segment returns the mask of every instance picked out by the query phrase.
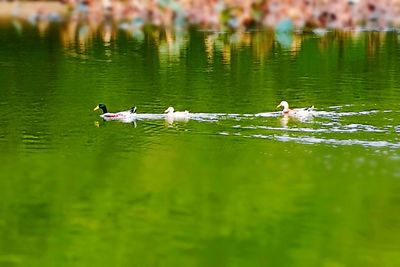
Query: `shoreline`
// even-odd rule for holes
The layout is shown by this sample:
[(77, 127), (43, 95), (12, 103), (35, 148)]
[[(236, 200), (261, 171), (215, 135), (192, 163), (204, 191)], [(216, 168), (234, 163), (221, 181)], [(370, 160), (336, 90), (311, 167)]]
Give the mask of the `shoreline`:
[(98, 24), (105, 20), (117, 23), (123, 29), (138, 30), (149, 24), (156, 27), (175, 28), (179, 29), (194, 26), (205, 29), (241, 31), (254, 28), (272, 28), (279, 32), (289, 32), (306, 29), (337, 30), (360, 29), (369, 29), (375, 31), (384, 31), (388, 29), (395, 29), (399, 32), (400, 24), (400, 0), (392, 0), (391, 5), (383, 6), (381, 1), (366, 5), (368, 1), (350, 1), (340, 0), (336, 6), (330, 6), (329, 2), (316, 0), (312, 6), (307, 0), (287, 0), (282, 2), (271, 0), (261, 6), (246, 6), (246, 2), (237, 4), (225, 3), (222, 7), (215, 4), (209, 4), (202, 7), (195, 6), (198, 1), (194, 0), (190, 1), (177, 0), (167, 5), (143, 3), (139, 6), (132, 2), (112, 2), (106, 0), (93, 2), (67, 3), (41, 1), (13, 2), (0, 2), (0, 19), (15, 19), (35, 23), (41, 21), (78, 21), (91, 24)]
[(21, 18), (27, 18), (38, 13), (39, 12), (43, 12), (47, 14), (53, 13), (57, 13), (61, 16), (66, 16), (68, 12), (68, 6), (59, 2), (34, 1), (28, 1), (26, 2), (0, 2), (0, 19), (6, 19), (16, 17)]

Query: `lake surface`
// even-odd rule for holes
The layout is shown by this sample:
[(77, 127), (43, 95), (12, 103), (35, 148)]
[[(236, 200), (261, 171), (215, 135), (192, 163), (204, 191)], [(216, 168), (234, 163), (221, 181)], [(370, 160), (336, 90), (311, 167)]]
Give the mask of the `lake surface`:
[[(52, 26), (44, 31), (31, 26), (3, 22), (0, 27), (0, 80), (1, 84), (0, 113), (0, 266), (314, 266), (333, 267), (356, 266), (400, 266), (400, 35), (394, 32), (380, 33), (344, 33), (277, 35), (270, 32), (229, 33), (192, 30), (185, 32), (158, 31), (129, 33), (107, 29), (92, 32), (86, 27)], [(128, 123), (102, 120), (93, 109), (98, 103), (105, 103), (110, 111), (126, 110), (135, 105), (140, 113), (162, 113), (168, 106), (197, 113), (186, 122), (167, 121), (162, 118), (137, 120)], [(276, 106), (284, 99), (294, 107), (316, 106), (313, 116), (299, 119), (282, 117)]]

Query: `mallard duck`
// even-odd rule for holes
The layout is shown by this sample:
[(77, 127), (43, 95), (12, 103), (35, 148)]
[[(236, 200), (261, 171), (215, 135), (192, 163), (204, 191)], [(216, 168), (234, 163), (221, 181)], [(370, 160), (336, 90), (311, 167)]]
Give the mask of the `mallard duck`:
[(189, 111), (185, 110), (186, 111), (178, 112), (180, 111), (175, 112), (173, 107), (168, 107), (164, 112), (167, 116), (168, 117), (176, 119), (185, 119), (189, 118)]
[(309, 108), (291, 109), (290, 110), (288, 102), (284, 101), (281, 101), (277, 108), (282, 107), (283, 107), (282, 114), (288, 116), (305, 116), (310, 115), (313, 110), (314, 110), (314, 106), (309, 107)]
[(94, 111), (101, 109), (103, 112), (102, 116), (101, 114), (100, 116), (105, 119), (112, 120), (117, 120), (126, 119), (131, 117), (134, 115), (136, 115), (136, 108), (134, 105), (130, 110), (118, 112), (116, 113), (112, 113), (108, 112), (107, 108), (105, 104), (100, 103), (99, 105), (94, 108)]

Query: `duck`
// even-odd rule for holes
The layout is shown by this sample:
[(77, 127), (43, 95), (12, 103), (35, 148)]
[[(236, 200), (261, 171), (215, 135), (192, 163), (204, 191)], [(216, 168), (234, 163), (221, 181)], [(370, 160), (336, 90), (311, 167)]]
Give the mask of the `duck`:
[(174, 111), (174, 108), (172, 107), (168, 107), (164, 112), (168, 117), (172, 117), (176, 119), (182, 118), (188, 118), (189, 116), (189, 111), (185, 110), (186, 111)]
[(103, 112), (103, 114), (99, 116), (107, 120), (123, 120), (129, 118), (130, 118), (134, 115), (136, 115), (137, 108), (134, 106), (130, 109), (126, 111), (123, 111), (115, 113), (108, 112), (106, 105), (102, 103), (99, 103), (94, 109), (94, 111), (101, 109)]
[(308, 107), (309, 108), (291, 109), (290, 110), (289, 105), (287, 101), (281, 101), (279, 105), (275, 108), (283, 107), (282, 114), (286, 116), (306, 116), (310, 115), (313, 110), (314, 110), (314, 106)]

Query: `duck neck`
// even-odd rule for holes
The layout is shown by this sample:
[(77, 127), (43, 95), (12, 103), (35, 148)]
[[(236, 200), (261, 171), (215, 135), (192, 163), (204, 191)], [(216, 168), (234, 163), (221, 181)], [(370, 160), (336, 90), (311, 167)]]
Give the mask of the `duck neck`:
[(100, 107), (103, 112), (103, 114), (108, 113), (106, 106), (101, 106), (103, 107)]

